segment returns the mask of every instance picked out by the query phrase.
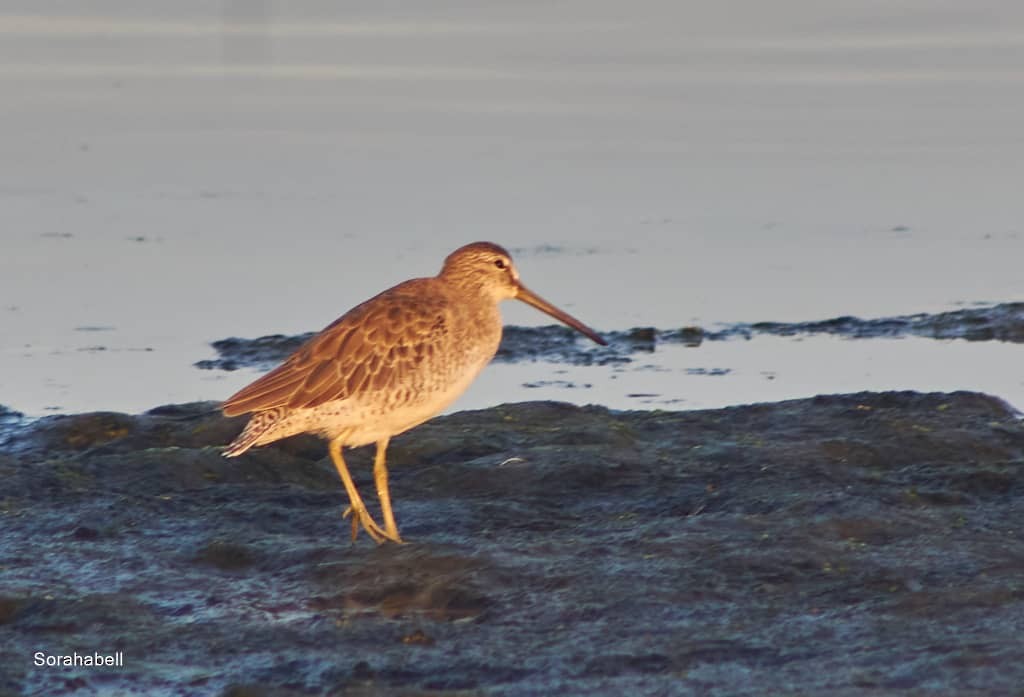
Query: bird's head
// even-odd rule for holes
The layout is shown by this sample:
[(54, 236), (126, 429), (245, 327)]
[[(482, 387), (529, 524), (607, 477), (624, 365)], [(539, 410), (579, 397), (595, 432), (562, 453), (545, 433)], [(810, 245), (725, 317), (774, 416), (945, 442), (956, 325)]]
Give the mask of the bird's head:
[(508, 252), (500, 246), (489, 242), (476, 242), (457, 249), (446, 258), (440, 277), (458, 286), (470, 288), (489, 297), (495, 302), (513, 298), (523, 301), (575, 329), (599, 344), (606, 345), (605, 341), (591, 329), (575, 318), (554, 306), (525, 287), (520, 280), (519, 274)]
[(451, 253), (446, 259), (440, 276), (459, 286), (472, 288), (492, 298), (495, 302), (516, 297), (520, 282), (518, 273), (508, 252), (498, 245), (487, 242), (478, 242), (461, 247)]

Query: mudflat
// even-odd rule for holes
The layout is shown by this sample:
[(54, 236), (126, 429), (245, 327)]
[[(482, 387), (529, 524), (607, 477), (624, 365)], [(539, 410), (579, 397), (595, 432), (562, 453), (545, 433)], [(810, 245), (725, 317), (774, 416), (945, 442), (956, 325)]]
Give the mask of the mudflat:
[[(438, 418), (394, 440), (390, 453), (395, 511), (409, 544), (377, 546), (364, 537), (352, 544), (341, 514), (346, 499), (320, 440), (297, 437), (229, 461), (219, 451), (244, 424), (218, 416), (212, 403), (166, 406), (141, 415), (97, 413), (43, 419), (9, 431), (0, 449), (3, 492), (0, 694), (111, 693), (246, 695), (363, 694), (870, 694), (909, 689), (944, 695), (1007, 693), (1023, 684), (1024, 548), (1019, 529), (1024, 501), (1024, 427), (1013, 409), (980, 393), (853, 393), (706, 411), (619, 412), (547, 402), (513, 404)], [(36, 667), (36, 655), (123, 654), (123, 667)], [(354, 451), (349, 462), (371, 501), (370, 450)]]

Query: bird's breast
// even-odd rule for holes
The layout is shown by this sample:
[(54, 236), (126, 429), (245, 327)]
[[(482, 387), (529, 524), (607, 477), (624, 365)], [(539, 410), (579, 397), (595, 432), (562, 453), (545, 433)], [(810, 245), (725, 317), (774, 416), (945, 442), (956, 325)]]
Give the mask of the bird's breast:
[(344, 429), (347, 434), (345, 441), (348, 446), (365, 445), (406, 431), (443, 412), (466, 390), (496, 353), (502, 336), (501, 318), (495, 307), (492, 312), (452, 312), (444, 326), (444, 331), (434, 334), (415, 369), (384, 391), (363, 393), (344, 401), (344, 417), (337, 419), (335, 433)]

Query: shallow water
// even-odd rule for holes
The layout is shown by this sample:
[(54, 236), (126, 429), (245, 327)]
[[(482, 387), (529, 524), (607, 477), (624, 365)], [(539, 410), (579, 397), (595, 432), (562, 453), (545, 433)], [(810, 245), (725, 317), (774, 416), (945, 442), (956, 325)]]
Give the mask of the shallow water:
[[(137, 411), (160, 403), (222, 398), (253, 376), (196, 371), (192, 364), (213, 354), (206, 342), (225, 337), (301, 332), (321, 327), (352, 305), (406, 277), (433, 274), (448, 251), (469, 240), (492, 239), (514, 250), (524, 278), (534, 289), (600, 329), (895, 315), (1022, 299), (1019, 181), (1024, 180), (1024, 39), (1018, 2), (984, 2), (959, 11), (922, 0), (847, 8), (788, 0), (708, 8), (705, 3), (561, 3), (555, 6), (432, 6), (431, 10), (327, 3), (176, 3), (156, 13), (108, 1), (74, 13), (26, 2), (8, 2), (0, 15), (0, 86), (6, 97), (0, 173), (0, 402), (32, 414), (103, 409)], [(1022, 407), (1019, 349), (997, 345), (905, 341), (762, 340), (656, 352), (650, 370), (572, 369), (535, 364), (492, 367), (456, 408), (543, 397), (631, 406), (687, 408), (851, 389), (988, 389)], [(548, 320), (528, 308), (508, 307), (509, 324), (542, 324)], [(557, 379), (593, 387), (522, 386)], [(694, 367), (729, 370), (726, 375), (691, 375)]]

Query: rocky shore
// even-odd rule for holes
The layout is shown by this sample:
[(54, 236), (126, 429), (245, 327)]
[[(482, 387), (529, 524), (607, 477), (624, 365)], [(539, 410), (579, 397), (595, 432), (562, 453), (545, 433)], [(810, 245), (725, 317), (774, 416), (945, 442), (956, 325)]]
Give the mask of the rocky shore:
[[(298, 437), (229, 461), (218, 452), (244, 425), (220, 416), (212, 403), (166, 406), (141, 415), (94, 413), (16, 424), (9, 412), (7, 437), (0, 442), (0, 695), (114, 694), (252, 696), (335, 695), (746, 695), (1017, 694), (1024, 682), (1024, 423), (1003, 402), (983, 395), (898, 392), (841, 395), (707, 411), (619, 412), (539, 401), (441, 417), (396, 439), (389, 451), (396, 513), (407, 544), (377, 547), (364, 537), (353, 544), (341, 515), (346, 499), (320, 440)], [(123, 654), (123, 666), (37, 667), (37, 654)], [(368, 450), (353, 452), (350, 462), (366, 496), (372, 499)]]
[[(783, 336), (805, 336), (825, 334), (854, 339), (891, 338), (914, 336), (942, 340), (991, 341), (1024, 343), (1024, 303), (1004, 303), (996, 305), (970, 308), (940, 313), (926, 313), (867, 319), (845, 316), (816, 321), (738, 323), (709, 328), (695, 326), (676, 328), (635, 327), (631, 329), (601, 332), (608, 346), (596, 346), (580, 340), (579, 334), (562, 325), (535, 327), (506, 326), (495, 362), (515, 362), (527, 360), (544, 360), (571, 365), (603, 365), (629, 363), (636, 354), (651, 353), (658, 345), (675, 344), (698, 346), (703, 342), (748, 339), (760, 335)], [(196, 362), (196, 367), (203, 369), (235, 370), (244, 367), (270, 369), (286, 357), (315, 333), (310, 332), (297, 335), (271, 335), (249, 339), (233, 337), (211, 342), (219, 357)]]

